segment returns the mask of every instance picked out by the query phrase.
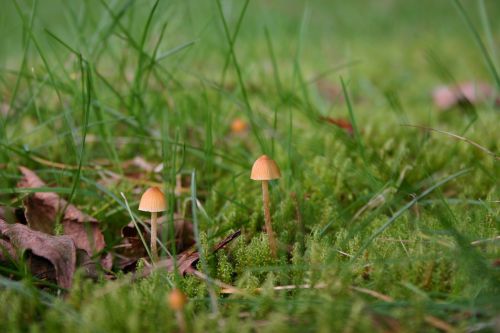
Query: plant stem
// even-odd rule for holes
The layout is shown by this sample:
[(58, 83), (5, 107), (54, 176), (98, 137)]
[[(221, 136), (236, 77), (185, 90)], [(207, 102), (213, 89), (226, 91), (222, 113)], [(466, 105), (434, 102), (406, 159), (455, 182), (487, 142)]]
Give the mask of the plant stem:
[(158, 260), (157, 237), (157, 212), (151, 212), (151, 250), (152, 260), (155, 264)]
[(264, 209), (265, 223), (266, 231), (268, 235), (269, 239), (269, 244), (272, 256), (276, 259), (277, 251), (276, 241), (275, 239), (271, 224), (271, 218), (269, 204), (269, 188), (267, 180), (263, 180), (262, 183), (263, 201)]

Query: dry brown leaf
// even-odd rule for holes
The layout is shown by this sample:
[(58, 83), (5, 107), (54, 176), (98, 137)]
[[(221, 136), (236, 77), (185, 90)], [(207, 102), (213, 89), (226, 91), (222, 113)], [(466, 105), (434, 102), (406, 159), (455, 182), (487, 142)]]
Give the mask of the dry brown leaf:
[[(18, 253), (29, 249), (33, 255), (44, 259), (32, 258), (31, 267), (34, 275), (40, 276), (40, 271), (46, 273), (50, 271), (43, 263), (43, 259), (47, 260), (51, 263), (55, 270), (55, 278), (59, 286), (70, 289), (71, 285), (76, 263), (76, 251), (75, 246), (72, 240), (69, 236), (53, 236), (37, 231), (35, 231), (24, 225), (18, 223), (14, 224), (8, 224), (4, 221), (0, 219), (0, 235), (4, 238), (3, 245), (8, 241), (11, 247), (9, 251), (11, 257), (16, 258)], [(12, 249), (16, 250), (13, 253)]]
[(333, 125), (334, 125), (344, 130), (347, 134), (351, 135), (355, 132), (354, 131), (352, 124), (347, 120), (342, 118), (338, 118), (326, 117), (323, 116), (319, 118), (321, 120)]
[[(76, 255), (76, 264), (78, 268), (83, 270), (85, 277), (96, 279), (99, 277), (100, 268), (96, 261), (91, 258), (86, 251), (77, 248)], [(111, 256), (105, 256), (101, 261), (101, 265), (104, 267), (111, 267), (112, 263), (111, 261), (107, 262), (105, 261), (113, 259)]]
[(48, 260), (42, 257), (34, 255), (29, 251), (25, 259), (28, 264), (29, 269), (31, 273), (35, 278), (46, 281), (57, 282), (56, 271), (53, 264)]
[[(199, 253), (195, 250), (187, 250), (177, 256), (177, 264), (180, 274), (183, 275), (192, 273), (195, 269), (194, 267), (199, 259)], [(174, 271), (174, 262), (171, 257), (160, 261), (154, 266), (149, 266), (142, 272), (141, 276), (146, 276), (150, 274), (154, 270), (157, 268), (163, 268), (170, 272)], [(218, 243), (212, 250), (213, 254), (214, 253), (225, 247), (233, 240), (241, 235), (241, 230), (238, 230), (227, 237)]]
[[(37, 192), (26, 197), (24, 201), (25, 209), (25, 215), (29, 228), (49, 234), (53, 234), (56, 220), (60, 218), (64, 230), (64, 234), (70, 236), (75, 244), (76, 248), (84, 250), (91, 257), (105, 248), (105, 244), (104, 237), (99, 227), (99, 222), (94, 218), (80, 211), (72, 204), (67, 205), (67, 201), (59, 197), (56, 193), (50, 192)], [(18, 167), (24, 176), (17, 185), (20, 188), (35, 188), (48, 186), (33, 171), (25, 167)], [(111, 268), (111, 256), (105, 255), (101, 263), (107, 269)], [(62, 218), (59, 217), (65, 207), (66, 209)]]
[[(138, 259), (142, 258), (147, 256), (147, 250), (145, 249), (137, 230), (132, 222), (122, 228), (121, 232), (123, 239), (121, 243), (115, 247), (117, 253), (119, 258), (118, 263), (118, 267), (124, 269), (136, 263)], [(189, 248), (195, 243), (192, 223), (176, 214), (174, 216), (174, 224), (176, 247), (178, 253), (184, 251)], [(166, 228), (168, 228), (168, 217), (164, 215), (158, 220), (159, 224), (158, 229), (158, 237), (161, 238)], [(150, 240), (149, 230), (147, 230), (141, 225), (138, 226), (145, 240)], [(169, 250), (171, 245), (167, 242), (166, 246)]]

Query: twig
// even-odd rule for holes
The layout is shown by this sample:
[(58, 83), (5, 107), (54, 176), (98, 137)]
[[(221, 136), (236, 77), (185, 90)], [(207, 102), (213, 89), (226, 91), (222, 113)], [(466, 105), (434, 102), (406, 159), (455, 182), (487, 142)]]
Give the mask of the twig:
[(351, 258), (354, 256), (341, 250), (336, 249), (337, 252), (341, 254), (350, 258)]
[(434, 327), (443, 331), (448, 332), (455, 332), (455, 329), (450, 325), (444, 321), (434, 316), (428, 315), (424, 317), (424, 321)]
[[(455, 332), (454, 327), (442, 320), (434, 316), (430, 315), (426, 315), (423, 320), (430, 325), (440, 330), (447, 332)], [(350, 289), (369, 295), (373, 297), (389, 303), (395, 302), (393, 298), (387, 295), (368, 289), (359, 287), (351, 286)]]
[(484, 147), (473, 141), (469, 139), (450, 132), (445, 131), (419, 125), (404, 124), (401, 126), (418, 128), (430, 131), (432, 131), (447, 135), (470, 144), (482, 151), (491, 156), (496, 160), (500, 160), (500, 155), (498, 155)]
[(244, 294), (244, 291), (241, 290), (231, 285), (225, 283), (219, 280), (212, 278), (201, 272), (193, 269), (189, 272), (192, 274), (196, 277), (207, 282), (213, 283), (213, 284), (222, 289), (221, 293), (228, 294)]
[(380, 193), (378, 193), (375, 195), (369, 200), (367, 204), (366, 204), (357, 211), (351, 220), (351, 222), (353, 222), (361, 216), (365, 211), (374, 209), (379, 207), (385, 204), (387, 196), (396, 192), (396, 189), (392, 187), (389, 187), (385, 189)]
[[(275, 286), (271, 289), (278, 291), (288, 290), (301, 289), (321, 289), (326, 287), (327, 285), (323, 283), (319, 283), (315, 285), (306, 284), (300, 285), (293, 285)], [(233, 287), (231, 285), (230, 288), (223, 288), (220, 292), (223, 294), (234, 294), (236, 293), (233, 289), (239, 290)], [(265, 288), (260, 287), (255, 289), (256, 292), (262, 292)]]
[(373, 297), (381, 300), (387, 302), (393, 302), (394, 300), (393, 298), (387, 295), (380, 293), (376, 291), (365, 288), (353, 286), (348, 287), (352, 290), (365, 294), (369, 295)]
[(487, 239), (483, 239), (474, 241), (470, 243), (473, 246), (482, 245), (480, 244), (486, 243), (500, 241), (500, 236), (498, 236), (491, 238)]

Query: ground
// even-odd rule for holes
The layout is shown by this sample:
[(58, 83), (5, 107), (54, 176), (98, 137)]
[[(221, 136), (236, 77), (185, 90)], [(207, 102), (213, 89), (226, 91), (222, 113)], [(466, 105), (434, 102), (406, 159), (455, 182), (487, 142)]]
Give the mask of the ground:
[[(137, 210), (141, 193), (150, 185), (162, 186), (170, 202), (168, 216), (175, 212), (194, 225), (201, 260), (194, 266), (210, 280), (187, 274), (183, 276), (159, 269), (145, 277), (138, 276), (149, 269), (149, 257), (132, 265), (136, 275), (122, 271), (117, 265), (90, 278), (79, 268), (68, 291), (35, 278), (24, 261), (0, 265), (0, 332), (158, 332), (181, 330), (166, 297), (176, 285), (189, 299), (183, 311), (189, 332), (286, 332), (424, 332), (439, 331), (496, 332), (500, 331), (499, 254), (499, 111), (495, 96), (499, 90), (500, 4), (494, 0), (466, 1), (285, 1), (88, 1), (84, 2), (1, 0), (0, 103), (0, 206), (18, 208), (32, 191), (15, 187), (21, 178), (20, 165), (31, 169), (60, 196), (99, 221), (106, 242), (105, 253), (113, 253), (122, 239), (119, 231), (133, 219), (146, 220), (149, 216)], [(249, 179), (252, 164), (262, 153), (271, 156), (281, 168), (281, 179), (270, 182), (272, 224), (280, 245), (277, 259), (271, 256), (264, 224), (260, 183)], [(435, 87), (485, 83), (493, 92), (490, 97), (441, 110), (432, 96)], [(192, 182), (182, 197), (175, 197), (174, 184), (179, 173)], [(242, 234), (214, 255), (210, 248), (238, 229)], [(57, 224), (53, 234), (64, 235), (65, 229)], [(193, 197), (200, 200), (193, 210)]]

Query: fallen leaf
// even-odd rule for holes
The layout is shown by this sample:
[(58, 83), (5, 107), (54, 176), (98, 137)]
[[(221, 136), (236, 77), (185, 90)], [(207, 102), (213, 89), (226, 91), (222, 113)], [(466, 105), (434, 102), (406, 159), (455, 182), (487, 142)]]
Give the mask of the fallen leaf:
[(42, 257), (34, 255), (28, 251), (28, 253), (25, 259), (28, 264), (29, 269), (32, 275), (36, 278), (40, 280), (48, 281), (57, 282), (56, 271), (53, 264), (48, 260)]
[[(99, 277), (99, 272), (101, 271), (100, 267), (96, 262), (96, 261), (91, 258), (86, 251), (77, 248), (76, 255), (76, 266), (80, 269), (82, 269), (85, 277), (91, 278), (95, 280)], [(112, 257), (106, 256), (100, 262), (101, 266), (105, 268), (113, 266), (111, 261)]]
[[(190, 253), (181, 254), (178, 260), (179, 269), (179, 273), (183, 275), (187, 273), (191, 273), (195, 265), (199, 259), (199, 252), (194, 252)], [(215, 253), (221, 249), (225, 247), (233, 240), (241, 235), (241, 231), (238, 230), (227, 237), (221, 241), (212, 249), (212, 253)]]
[[(120, 268), (125, 269), (131, 265), (135, 265), (138, 259), (142, 258), (147, 256), (147, 252), (134, 224), (132, 222), (122, 228), (121, 232), (123, 239), (121, 243), (115, 247), (115, 249), (119, 259), (117, 264)], [(192, 223), (176, 214), (174, 216), (174, 224), (176, 249), (179, 253), (189, 248), (195, 243)], [(168, 216), (163, 215), (158, 221), (159, 222), (157, 235), (160, 239), (168, 225)], [(139, 228), (145, 240), (148, 242), (150, 241), (150, 233), (139, 223)], [(169, 250), (171, 245), (167, 242), (166, 246)]]
[[(183, 275), (192, 273), (195, 269), (195, 266), (199, 259), (199, 253), (195, 250), (191, 249), (185, 251), (177, 256), (177, 264), (180, 274)], [(146, 267), (140, 276), (146, 276), (150, 274), (154, 269), (159, 268), (165, 268), (168, 272), (173, 272), (174, 268), (174, 262), (171, 257), (158, 262), (156, 266), (152, 266)], [(227, 237), (221, 241), (212, 249), (212, 253), (215, 253), (221, 249), (225, 247), (233, 240), (241, 235), (241, 230), (238, 230)]]
[[(63, 227), (63, 233), (71, 237), (75, 244), (76, 248), (84, 250), (91, 257), (105, 248), (105, 244), (104, 237), (99, 227), (99, 222), (94, 218), (80, 211), (72, 204), (67, 205), (67, 201), (59, 197), (56, 193), (50, 192), (37, 192), (26, 197), (24, 201), (25, 211), (25, 215), (29, 228), (49, 234), (54, 234), (55, 223), (59, 217)], [(25, 167), (18, 167), (24, 176), (17, 185), (20, 188), (29, 188), (48, 187), (32, 170)], [(101, 264), (107, 269), (111, 268), (111, 256), (108, 254), (102, 257)], [(59, 216), (65, 207), (64, 215), (60, 218)]]
[(354, 132), (353, 127), (351, 123), (345, 119), (341, 118), (335, 118), (323, 116), (321, 116), (320, 119), (321, 120), (333, 125), (334, 125), (344, 130), (347, 134), (352, 135)]
[[(439, 86), (434, 89), (432, 93), (433, 100), (436, 107), (441, 110), (447, 110), (457, 105), (468, 104), (476, 105), (487, 101), (494, 97), (495, 91), (489, 84), (478, 82), (465, 82), (460, 84), (452, 86)], [(498, 98), (497, 103), (500, 101)]]
[[(53, 236), (37, 231), (33, 230), (26, 226), (18, 223), (14, 224), (9, 224), (0, 219), (0, 234), (4, 239), (2, 245), (8, 241), (11, 246), (10, 253), (15, 259), (21, 251), (30, 250), (34, 256), (40, 257), (50, 262), (53, 266), (55, 270), (55, 278), (59, 286), (70, 289), (71, 285), (76, 263), (76, 248), (70, 236)], [(35, 275), (40, 274), (33, 268), (40, 264), (40, 260), (35, 257), (34, 262), (31, 266)], [(11, 253), (13, 248), (16, 253)]]

